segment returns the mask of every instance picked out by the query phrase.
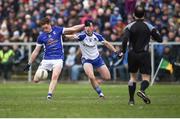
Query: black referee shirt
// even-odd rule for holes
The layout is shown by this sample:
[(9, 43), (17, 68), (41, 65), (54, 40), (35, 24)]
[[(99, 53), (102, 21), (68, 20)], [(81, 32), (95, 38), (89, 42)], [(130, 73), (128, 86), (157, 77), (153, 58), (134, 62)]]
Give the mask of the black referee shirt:
[(125, 27), (122, 39), (123, 39), (123, 44), (122, 42), (123, 49), (123, 53), (125, 53), (127, 45), (128, 40), (129, 42), (129, 50), (133, 50), (135, 52), (140, 53), (138, 52), (148, 51), (149, 47), (150, 37), (152, 36), (153, 39), (159, 42), (162, 42), (162, 39), (159, 33), (155, 28), (155, 27), (141, 19), (140, 19), (138, 20), (137, 20), (129, 24)]

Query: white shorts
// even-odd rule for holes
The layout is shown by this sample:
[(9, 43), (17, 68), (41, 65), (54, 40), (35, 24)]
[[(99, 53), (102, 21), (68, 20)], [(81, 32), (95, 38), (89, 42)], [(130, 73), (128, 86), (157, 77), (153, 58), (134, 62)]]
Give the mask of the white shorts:
[(39, 69), (43, 69), (47, 70), (52, 71), (55, 66), (59, 65), (61, 70), (63, 67), (63, 60), (61, 59), (57, 59), (59, 60), (42, 60), (38, 68)]

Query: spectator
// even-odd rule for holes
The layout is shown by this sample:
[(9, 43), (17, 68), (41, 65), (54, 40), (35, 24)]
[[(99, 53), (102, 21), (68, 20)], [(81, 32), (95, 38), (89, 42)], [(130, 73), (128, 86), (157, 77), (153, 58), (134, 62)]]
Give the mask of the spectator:
[(19, 65), (19, 64), (23, 58), (22, 51), (21, 53), (20, 49), (18, 45), (14, 45), (13, 48), (14, 54), (13, 59), (13, 63), (15, 66)]
[(132, 14), (135, 8), (136, 2), (138, 0), (125, 0), (125, 6), (126, 10), (125, 8), (127, 14)]
[[(114, 33), (114, 29), (117, 30), (115, 26), (120, 21), (124, 24), (132, 22), (132, 18), (131, 14), (134, 9), (135, 5), (140, 4), (146, 7), (147, 13), (147, 18), (150, 19), (152, 25), (161, 23), (162, 24), (159, 28), (160, 32), (163, 27), (167, 27), (168, 32), (172, 30), (176, 31), (178, 30), (179, 8), (180, 6), (178, 1), (174, 0), (172, 2), (160, 0), (126, 0), (122, 1), (118, 0), (93, 0), (91, 1), (85, 0), (82, 2), (78, 0), (71, 2), (69, 0), (65, 1), (51, 1), (47, 2), (43, 0), (41, 1), (32, 1), (25, 1), (27, 2), (21, 1), (3, 1), (3, 5), (1, 2), (0, 11), (1, 11), (0, 16), (0, 21), (2, 27), (7, 29), (0, 37), (1, 43), (5, 40), (12, 39), (14, 31), (18, 31), (19, 36), (22, 38), (21, 42), (34, 42), (38, 35), (37, 33), (41, 30), (39, 29), (35, 30), (40, 19), (45, 16), (49, 17), (54, 24), (58, 24), (66, 26), (71, 26), (76, 24), (80, 21), (82, 24), (87, 19), (92, 19), (98, 23), (98, 29), (96, 29), (102, 33), (107, 32), (105, 25), (109, 21), (111, 25), (108, 31), (110, 34)], [(6, 25), (2, 25), (5, 21), (6, 21)], [(127, 9), (123, 9), (124, 6)], [(2, 36), (6, 37), (2, 39)], [(126, 15), (122, 14), (126, 13)]]
[(10, 75), (12, 68), (12, 62), (14, 54), (14, 51), (7, 46), (3, 46), (3, 48), (4, 49), (0, 50), (0, 62), (1, 68), (3, 75), (4, 80), (6, 81), (10, 79), (11, 73)]
[(69, 52), (65, 61), (65, 67), (67, 68), (68, 72), (68, 77), (71, 73), (72, 67), (75, 63), (76, 53), (76, 48), (74, 47), (70, 47)]
[(120, 21), (122, 21), (122, 17), (120, 13), (119, 12), (119, 8), (117, 7), (115, 7), (113, 13), (110, 18), (110, 23), (112, 28), (113, 27)]
[[(162, 81), (172, 81), (173, 79), (172, 75), (171, 75), (170, 71), (162, 69), (160, 69), (158, 75), (159, 80)], [(172, 51), (171, 52), (171, 47), (167, 46), (164, 48), (163, 56), (162, 57), (168, 61), (170, 61), (170, 62), (172, 65), (174, 61), (175, 61), (171, 53)]]
[(7, 27), (7, 21), (5, 19), (1, 25), (0, 34), (0, 42), (8, 41), (9, 35), (9, 31)]
[(13, 35), (11, 39), (9, 40), (12, 42), (17, 42), (21, 41), (20, 36), (20, 32), (17, 30), (16, 29), (13, 33)]
[(78, 49), (76, 54), (78, 55), (76, 55), (75, 64), (72, 66), (71, 71), (71, 76), (70, 74), (71, 78), (72, 81), (77, 81), (81, 79), (79, 79), (80, 77), (82, 71), (83, 73), (83, 68), (81, 62), (81, 56), (80, 49)]

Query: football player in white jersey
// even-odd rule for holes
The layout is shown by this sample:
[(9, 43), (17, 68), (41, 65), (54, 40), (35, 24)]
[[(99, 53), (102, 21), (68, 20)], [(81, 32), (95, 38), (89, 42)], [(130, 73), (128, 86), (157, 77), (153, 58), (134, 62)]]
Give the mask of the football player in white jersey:
[(94, 31), (93, 21), (89, 20), (86, 20), (85, 23), (85, 30), (82, 32), (78, 34), (70, 35), (65, 35), (66, 38), (70, 40), (73, 39), (75, 39), (79, 41), (79, 45), (82, 53), (82, 62), (83, 68), (88, 78), (90, 79), (92, 86), (97, 93), (98, 93), (99, 97), (103, 97), (104, 99), (104, 95), (94, 74), (94, 67), (100, 74), (102, 79), (106, 80), (110, 80), (111, 76), (110, 77), (110, 73), (107, 67), (99, 53), (97, 45), (98, 41), (99, 42), (103, 44), (109, 49), (116, 54), (120, 56), (115, 48), (99, 34), (95, 32)]

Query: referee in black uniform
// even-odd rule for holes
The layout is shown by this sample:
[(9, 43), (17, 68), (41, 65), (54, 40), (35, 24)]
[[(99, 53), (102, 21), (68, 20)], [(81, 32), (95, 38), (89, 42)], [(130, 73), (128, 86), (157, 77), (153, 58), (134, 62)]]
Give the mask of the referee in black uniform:
[(145, 21), (144, 22), (145, 11), (143, 7), (139, 6), (138, 5), (135, 9), (134, 13), (135, 21), (129, 24), (125, 27), (124, 32), (122, 37), (123, 41), (122, 46), (122, 52), (125, 53), (127, 46), (127, 42), (129, 42), (128, 63), (128, 70), (130, 73), (130, 79), (128, 83), (129, 95), (130, 96), (128, 105), (134, 105), (135, 103), (134, 99), (134, 95), (136, 88), (136, 80), (138, 69), (142, 76), (142, 80), (140, 89), (137, 93), (137, 95), (145, 102), (143, 103), (149, 104), (151, 103), (150, 99), (146, 96), (145, 91), (148, 88), (149, 84), (150, 77), (151, 71), (151, 59), (149, 51), (148, 52), (149, 48), (150, 37), (152, 36), (153, 39), (159, 42), (162, 42), (162, 39), (158, 31), (150, 24)]

